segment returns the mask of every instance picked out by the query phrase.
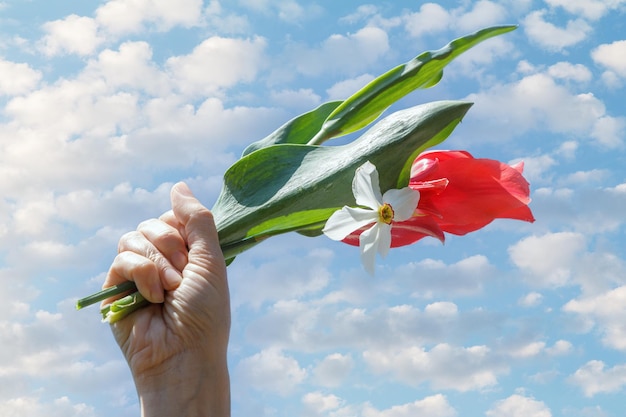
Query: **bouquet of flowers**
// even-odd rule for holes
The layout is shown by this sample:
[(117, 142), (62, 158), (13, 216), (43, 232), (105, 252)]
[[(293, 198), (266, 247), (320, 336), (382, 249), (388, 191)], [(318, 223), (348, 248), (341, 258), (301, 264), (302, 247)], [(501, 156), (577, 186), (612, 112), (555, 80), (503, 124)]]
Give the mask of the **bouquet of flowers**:
[[(481, 30), (453, 41), (438, 51), (424, 52), (408, 62), (386, 72), (345, 100), (328, 102), (291, 120), (263, 139), (248, 146), (240, 159), (225, 172), (222, 191), (212, 209), (224, 256), (229, 264), (241, 253), (272, 236), (293, 231), (309, 236), (321, 235), (359, 247), (365, 269), (373, 274), (376, 254), (385, 256), (390, 248), (411, 244), (428, 235), (444, 242), (444, 233), (463, 235), (483, 227), (496, 218), (507, 218), (534, 221), (529, 207), (529, 185), (522, 175), (523, 164), (509, 165), (493, 160), (475, 158), (466, 151), (425, 151), (448, 137), (472, 105), (468, 102), (452, 101), (432, 102), (396, 112), (383, 119), (360, 137), (347, 144), (338, 146), (321, 146), (326, 140), (357, 131), (377, 119), (389, 106), (415, 89), (432, 87), (442, 78), (444, 67), (461, 54), (484, 40), (514, 30), (516, 26), (496, 26)], [(101, 312), (105, 321), (114, 322), (148, 303), (130, 281), (77, 301), (77, 309), (116, 296), (127, 295), (103, 307)]]

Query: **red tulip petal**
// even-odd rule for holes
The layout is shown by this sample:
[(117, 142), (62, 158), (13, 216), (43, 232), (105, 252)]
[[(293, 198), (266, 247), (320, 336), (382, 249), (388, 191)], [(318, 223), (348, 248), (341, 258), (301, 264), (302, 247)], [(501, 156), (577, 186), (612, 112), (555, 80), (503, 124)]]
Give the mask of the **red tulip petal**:
[[(529, 194), (529, 184), (522, 175), (523, 163), (519, 163), (512, 166), (491, 159), (476, 159), (464, 151), (433, 151), (424, 153), (415, 162), (430, 167), (426, 174), (411, 179), (410, 187), (418, 187), (422, 182), (439, 178), (447, 178), (449, 182), (446, 188), (439, 195), (431, 197), (431, 201), (420, 201), (425, 207), (432, 203), (441, 217), (436, 220), (443, 231), (455, 234), (465, 234), (484, 227), (496, 218), (509, 218), (527, 221), (535, 221), (527, 205), (530, 201)], [(437, 158), (438, 164), (426, 164), (423, 159)]]

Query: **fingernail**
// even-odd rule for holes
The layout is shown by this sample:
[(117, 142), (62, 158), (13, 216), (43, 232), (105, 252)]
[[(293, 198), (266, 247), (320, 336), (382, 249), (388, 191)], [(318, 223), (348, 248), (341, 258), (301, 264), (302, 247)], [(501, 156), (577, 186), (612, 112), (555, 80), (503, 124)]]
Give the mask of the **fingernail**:
[(164, 272), (164, 277), (165, 285), (167, 290), (173, 290), (177, 288), (180, 283), (182, 279), (180, 273), (172, 268), (167, 268)]
[(172, 256), (171, 260), (174, 267), (179, 270), (181, 273), (187, 264), (187, 256), (185, 253), (181, 252), (175, 252)]
[(155, 285), (150, 289), (150, 301), (153, 303), (160, 303), (164, 302), (164, 295), (162, 290), (159, 286)]

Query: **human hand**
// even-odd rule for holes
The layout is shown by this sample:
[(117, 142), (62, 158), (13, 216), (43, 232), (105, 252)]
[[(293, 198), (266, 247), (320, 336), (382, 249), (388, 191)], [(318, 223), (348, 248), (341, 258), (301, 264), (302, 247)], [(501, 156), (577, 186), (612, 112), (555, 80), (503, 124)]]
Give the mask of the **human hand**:
[[(172, 209), (159, 218), (142, 222), (134, 232), (127, 233), (120, 240), (117, 255), (105, 279), (104, 288), (129, 280), (134, 281), (141, 294), (154, 304), (139, 310), (111, 325), (114, 336), (128, 362), (136, 384), (144, 416), (171, 415), (200, 415), (229, 416), (229, 385), (226, 357), (230, 326), (230, 307), (226, 268), (211, 212), (199, 202), (184, 183), (178, 183), (171, 190)], [(184, 413), (184, 407), (191, 407)]]

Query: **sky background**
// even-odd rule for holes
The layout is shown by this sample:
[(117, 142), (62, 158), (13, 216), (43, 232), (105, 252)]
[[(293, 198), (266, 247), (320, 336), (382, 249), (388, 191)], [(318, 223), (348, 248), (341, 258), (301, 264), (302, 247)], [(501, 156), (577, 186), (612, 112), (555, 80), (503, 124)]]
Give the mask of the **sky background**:
[(472, 100), (474, 106), (441, 149), (466, 149), (476, 156), (514, 162), (523, 159), (531, 186), (535, 224), (502, 220), (466, 237), (449, 236), (444, 246), (432, 238), (391, 252), (371, 278), (360, 265), (358, 249), (321, 237), (312, 239), (293, 234), (272, 238), (239, 257), (229, 268), (233, 316), (229, 363), (231, 373), (233, 416), (346, 417), (470, 417), (624, 417), (626, 377), (626, 0), (381, 1), (374, 4), (360, 1), (235, 0), (225, 1), (112, 0), (108, 1), (0, 0), (0, 381), (0, 416), (138, 416), (138, 405), (130, 374), (106, 324), (101, 324), (97, 308), (74, 311), (75, 300), (99, 289), (122, 234), (168, 209), (170, 185), (183, 179), (209, 208), (220, 190), (222, 174), (250, 142), (260, 139), (291, 118), (326, 101), (345, 98), (375, 76), (427, 50), (437, 50), (453, 39), (488, 25), (519, 24), (517, 31), (487, 41), (450, 64), (439, 86), (411, 94), (389, 111), (441, 99)]

